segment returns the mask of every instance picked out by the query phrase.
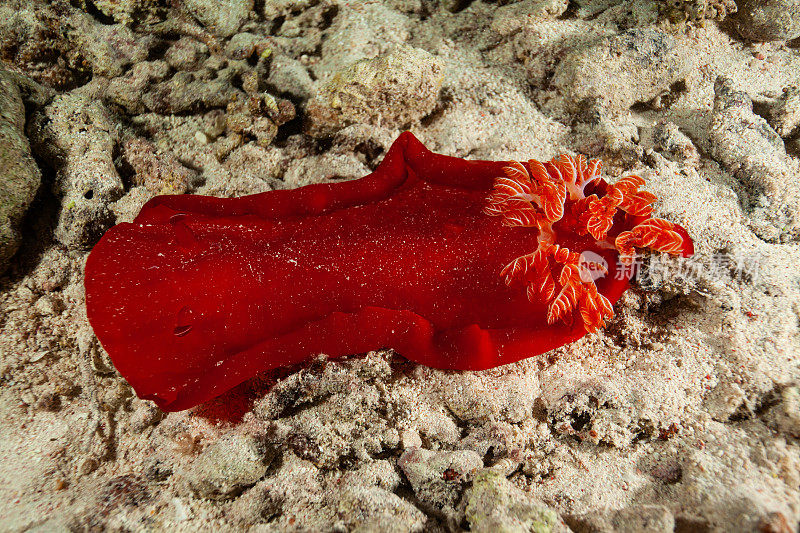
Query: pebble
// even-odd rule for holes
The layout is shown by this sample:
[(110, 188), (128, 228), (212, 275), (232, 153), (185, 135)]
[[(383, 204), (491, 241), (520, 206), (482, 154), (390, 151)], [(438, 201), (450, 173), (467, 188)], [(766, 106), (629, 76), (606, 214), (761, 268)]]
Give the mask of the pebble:
[(228, 499), (238, 494), (247, 487), (251, 486), (264, 476), (274, 454), (273, 450), (263, 442), (253, 436), (234, 433), (223, 437), (208, 446), (191, 465), (185, 468), (182, 473), (193, 492), (202, 498), (217, 499)]

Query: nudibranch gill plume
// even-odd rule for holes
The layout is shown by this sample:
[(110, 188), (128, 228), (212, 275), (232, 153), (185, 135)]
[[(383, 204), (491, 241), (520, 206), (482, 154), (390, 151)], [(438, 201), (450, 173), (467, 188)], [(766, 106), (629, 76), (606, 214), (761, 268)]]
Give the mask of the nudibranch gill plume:
[[(503, 169), (505, 176), (495, 179), (493, 191), (487, 198), (486, 214), (502, 217), (503, 224), (512, 227), (530, 227), (538, 229), (537, 248), (532, 252), (516, 258), (502, 269), (501, 274), (509, 286), (518, 283), (526, 285), (529, 300), (547, 303), (547, 324), (562, 320), (571, 325), (574, 309), (578, 310), (587, 332), (592, 332), (605, 325), (605, 321), (613, 316), (612, 302), (598, 291), (594, 281), (597, 274), (608, 275), (605, 263), (592, 249), (602, 248), (617, 250), (621, 264), (632, 264), (638, 248), (678, 255), (691, 255), (693, 251), (692, 241), (682, 227), (665, 220), (651, 217), (656, 196), (640, 189), (646, 183), (638, 176), (628, 176), (609, 186), (600, 176), (601, 162), (564, 154), (547, 162), (531, 160), (524, 164), (515, 160)], [(593, 243), (582, 243), (573, 236), (594, 239)]]

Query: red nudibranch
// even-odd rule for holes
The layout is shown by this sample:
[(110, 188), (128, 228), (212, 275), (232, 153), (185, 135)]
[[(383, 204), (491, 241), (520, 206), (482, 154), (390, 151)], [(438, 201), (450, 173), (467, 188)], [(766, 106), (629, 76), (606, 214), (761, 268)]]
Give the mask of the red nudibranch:
[(470, 161), (429, 152), (410, 132), (399, 136), (375, 171), (362, 179), (227, 199), (190, 195), (158, 196), (147, 203), (133, 222), (120, 224), (109, 230), (91, 252), (84, 269), (88, 320), (118, 370), (141, 397), (155, 401), (164, 410), (175, 411), (197, 406), (268, 369), (299, 363), (321, 353), (334, 357), (388, 347), (416, 362), (438, 368), (473, 370), (490, 368), (533, 356), (573, 341), (603, 325), (613, 314), (612, 305), (628, 287), (631, 271), (623, 267), (640, 247), (687, 256), (693, 254), (693, 244), (683, 227), (650, 216), (655, 196), (638, 189), (644, 181), (634, 175), (610, 185), (599, 176), (600, 162), (565, 155), (548, 162)]

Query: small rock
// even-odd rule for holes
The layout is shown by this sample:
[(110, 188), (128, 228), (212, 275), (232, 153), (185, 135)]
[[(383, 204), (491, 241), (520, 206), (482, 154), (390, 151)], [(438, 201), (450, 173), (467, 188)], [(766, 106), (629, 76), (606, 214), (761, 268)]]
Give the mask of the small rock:
[(190, 71), (195, 70), (208, 58), (209, 52), (207, 45), (192, 37), (181, 37), (165, 52), (164, 59), (169, 66), (178, 71)]
[(489, 469), (483, 469), (476, 473), (472, 486), (464, 495), (466, 518), (470, 525), (470, 531), (491, 533), (496, 531), (513, 532), (529, 532), (544, 533), (559, 530), (559, 517), (557, 513), (541, 503), (531, 498), (510, 482), (501, 474)]
[(739, 408), (745, 399), (745, 394), (742, 388), (738, 384), (730, 382), (722, 382), (713, 389), (705, 399), (704, 404), (710, 415), (716, 420), (726, 422)]
[(155, 41), (152, 36), (135, 35), (130, 28), (122, 24), (105, 25), (98, 22), (88, 15), (82, 14), (70, 18), (71, 31), (69, 35), (86, 60), (95, 75), (111, 77), (120, 76), (132, 65), (146, 60)]
[(800, 236), (800, 207), (798, 203), (798, 184), (795, 177), (799, 171), (798, 164), (787, 155), (782, 138), (769, 125), (766, 120), (753, 112), (752, 99), (745, 93), (735, 89), (732, 80), (721, 77), (715, 82), (715, 99), (710, 136), (712, 154), (743, 186), (737, 191), (744, 208), (751, 214), (751, 226), (761, 238), (770, 241), (790, 240)]
[(168, 152), (159, 152), (153, 144), (143, 138), (133, 138), (126, 141), (123, 145), (123, 159), (129, 165), (133, 172), (131, 179), (132, 184), (136, 186), (144, 186), (154, 194), (182, 194), (186, 192), (195, 172), (183, 166), (174, 155)]
[(324, 154), (310, 156), (290, 162), (284, 175), (283, 179), (287, 186), (291, 188), (298, 187), (314, 183), (321, 183), (359, 178), (369, 174), (370, 170), (352, 154)]
[(443, 66), (439, 60), (424, 50), (403, 45), (397, 47), (389, 54), (372, 59), (358, 61), (349, 68), (338, 72), (320, 88), (318, 95), (309, 102), (306, 109), (308, 120), (307, 128), (310, 134), (317, 136), (329, 135), (349, 125), (358, 123), (380, 125), (387, 127), (402, 127), (420, 119), (432, 111), (437, 101), (443, 78)]
[(620, 533), (672, 533), (675, 528), (675, 521), (673, 516), (669, 509), (661, 505), (636, 505), (621, 510), (616, 513), (612, 519), (613, 531)]
[(140, 433), (149, 427), (156, 424), (164, 417), (164, 413), (151, 402), (140, 402), (130, 417), (129, 422), (131, 430), (137, 433)]
[(225, 499), (235, 496), (245, 488), (253, 485), (265, 474), (275, 452), (264, 443), (264, 442), (250, 435), (232, 434), (221, 438), (207, 447), (183, 473), (190, 487), (198, 496), (213, 499)]
[(313, 94), (313, 87), (314, 83), (306, 67), (298, 61), (292, 58), (282, 54), (277, 54), (273, 56), (270, 66), (269, 75), (267, 81), (269, 85), (277, 89), (282, 94), (287, 94), (302, 100), (308, 100)]
[(557, 66), (553, 79), (553, 84), (569, 104), (577, 110), (588, 105), (602, 110), (613, 115), (626, 112), (635, 103), (648, 101), (668, 91), (672, 84), (684, 78), (691, 68), (691, 52), (672, 36), (652, 28), (630, 30), (603, 40), (591, 47), (579, 49), (567, 55)]
[(34, 306), (35, 311), (40, 315), (45, 316), (49, 316), (58, 314), (65, 309), (63, 301), (59, 298), (51, 294), (46, 294), (39, 298)]
[(463, 450), (448, 452), (436, 452), (424, 449), (414, 448), (404, 452), (398, 461), (398, 465), (409, 481), (416, 495), (419, 500), (449, 519), (456, 519), (456, 504), (464, 487), (472, 478), (474, 472), (478, 469), (483, 467), (483, 462), (480, 456), (473, 451)]
[(737, 0), (738, 12), (735, 18), (737, 30), (743, 37), (756, 41), (771, 41), (790, 40), (800, 37), (800, 0)]
[(10, 76), (0, 67), (0, 167), (1, 171), (0, 176), (0, 275), (4, 272), (8, 265), (8, 261), (16, 252), (21, 241), (20, 224), (40, 185), (41, 175), (31, 155), (30, 145), (24, 134), (26, 116), (20, 92)]
[(229, 41), (225, 47), (225, 55), (232, 59), (243, 60), (247, 60), (255, 56), (259, 58), (265, 55), (268, 57), (271, 52), (271, 47), (269, 42), (265, 37), (250, 33), (240, 33), (233, 36)]
[(674, 161), (694, 166), (698, 164), (700, 160), (700, 156), (696, 147), (689, 137), (684, 134), (674, 123), (667, 121), (662, 121), (657, 124), (653, 135), (653, 139), (656, 149), (668, 158)]
[(393, 532), (417, 532), (422, 530), (426, 520), (425, 514), (409, 502), (386, 490), (375, 486), (357, 486), (346, 487), (344, 491), (336, 491), (334, 495), (338, 516), (343, 517), (349, 531), (358, 531), (366, 533), (370, 531)]
[(243, 525), (256, 523), (268, 520), (273, 517), (281, 513), (283, 504), (283, 498), (273, 487), (274, 482), (270, 479), (265, 479), (249, 489), (232, 504), (231, 511), (231, 515)]
[(800, 125), (800, 89), (796, 86), (790, 86), (783, 89), (783, 93), (774, 106), (772, 106), (769, 113), (768, 122), (782, 138), (786, 139), (790, 137)]
[(192, 15), (214, 34), (223, 37), (229, 37), (236, 33), (245, 21), (253, 8), (254, 0), (184, 0), (183, 5)]
[(781, 400), (776, 409), (776, 421), (779, 428), (786, 433), (796, 438), (800, 438), (800, 387), (796, 386), (791, 386), (784, 389), (781, 393)]
[(84, 457), (78, 462), (77, 471), (79, 475), (87, 475), (91, 473), (97, 469), (99, 465), (98, 461), (92, 457)]

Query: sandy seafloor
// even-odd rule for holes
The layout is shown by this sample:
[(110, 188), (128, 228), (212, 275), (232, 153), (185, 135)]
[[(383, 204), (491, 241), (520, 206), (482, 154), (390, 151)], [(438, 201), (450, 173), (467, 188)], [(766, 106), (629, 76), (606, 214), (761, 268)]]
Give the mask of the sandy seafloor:
[[(304, 0), (75, 0), (71, 3), (4, 0), (0, 5), (0, 194), (2, 276), (0, 293), (0, 531), (460, 531), (797, 531), (800, 518), (800, 211), (798, 197), (800, 142), (800, 6), (797, 1), (738, 2), (720, 1), (525, 0), (521, 2)], [(637, 173), (659, 197), (655, 215), (682, 224), (696, 241), (693, 262), (655, 261), (615, 306), (616, 315), (605, 330), (538, 357), (484, 372), (447, 372), (414, 365), (388, 350), (271, 373), (208, 407), (166, 415), (134, 394), (95, 340), (85, 318), (82, 269), (90, 248), (113, 223), (131, 220), (151, 196), (177, 192), (233, 196), (363, 176), (376, 166), (395, 136), (409, 129), (436, 152), (477, 159), (547, 159), (564, 152), (602, 158), (607, 180)], [(254, 400), (233, 422), (219, 415), (244, 395)]]

